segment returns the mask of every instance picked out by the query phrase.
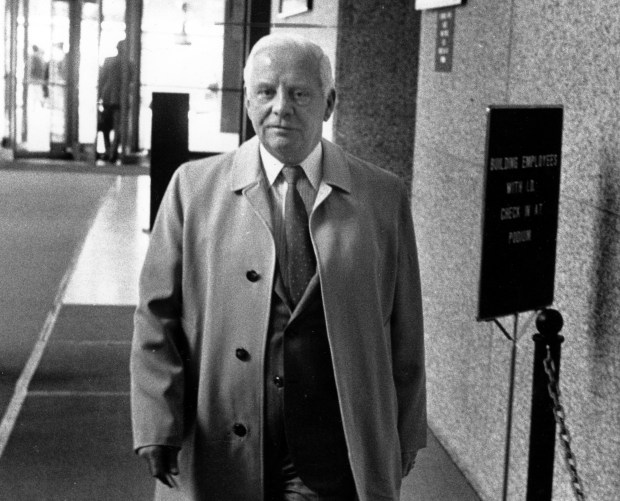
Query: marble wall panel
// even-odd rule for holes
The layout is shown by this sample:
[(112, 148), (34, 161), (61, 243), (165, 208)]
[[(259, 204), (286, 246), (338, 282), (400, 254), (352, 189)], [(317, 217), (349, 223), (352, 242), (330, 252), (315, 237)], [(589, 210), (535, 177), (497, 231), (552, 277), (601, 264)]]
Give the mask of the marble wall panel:
[(335, 141), (347, 150), (401, 176), (409, 184), (411, 180), (415, 115), (415, 108), (419, 38), (419, 14), (415, 11), (413, 2), (406, 0), (396, 0), (392, 2), (379, 2), (375, 0), (341, 0), (340, 5), (338, 46), (336, 76), (338, 95), (335, 118)]
[(618, 45), (620, 38), (620, 24), (616, 19), (620, 3), (616, 0), (559, 4), (538, 0), (531, 2), (517, 2), (514, 14), (513, 41), (511, 45), (511, 59), (509, 99), (514, 103), (533, 104), (544, 103), (565, 105), (565, 118), (563, 160), (563, 193), (603, 209), (620, 213), (620, 197), (617, 190), (612, 198), (599, 199), (601, 178), (612, 177), (616, 186), (620, 185), (620, 170), (616, 167), (620, 152), (620, 139), (617, 132), (620, 119), (620, 49)]
[(423, 16), (420, 62), (420, 78), (418, 84), (418, 112), (416, 120), (416, 142), (433, 147), (453, 156), (465, 159), (474, 164), (483, 162), (486, 127), (486, 108), (492, 104), (506, 104), (506, 85), (508, 62), (508, 42), (510, 34), (510, 4), (506, 2), (470, 2), (467, 7), (455, 8), (453, 68), (450, 73), (434, 72), (437, 22), (437, 11), (426, 11)]
[[(620, 425), (620, 338), (617, 334), (620, 321), (620, 109), (618, 105), (620, 94), (620, 28), (613, 13), (620, 11), (619, 0), (574, 3), (518, 0), (492, 3), (472, 0), (456, 10), (453, 72), (437, 74), (434, 70), (436, 11), (425, 12), (422, 17), (412, 205), (418, 236), (423, 281), (429, 376), (429, 416), (432, 428), (484, 500), (500, 499), (502, 484), (510, 344), (492, 324), (477, 324), (471, 315), (475, 307), (486, 120), (484, 110), (488, 104), (564, 104), (565, 110), (563, 165), (557, 255), (555, 305), (565, 318), (562, 370), (562, 391), (580, 471), (590, 499), (613, 499), (620, 490), (620, 440), (615, 432)], [(510, 466), (509, 499), (523, 499), (527, 482), (534, 314), (521, 314), (519, 327)], [(557, 448), (553, 500), (573, 498), (560, 447)]]

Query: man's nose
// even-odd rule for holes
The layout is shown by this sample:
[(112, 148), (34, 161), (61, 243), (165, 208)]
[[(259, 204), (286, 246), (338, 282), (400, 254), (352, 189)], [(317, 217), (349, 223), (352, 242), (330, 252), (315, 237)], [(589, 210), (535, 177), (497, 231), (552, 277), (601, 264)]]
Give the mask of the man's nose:
[(286, 115), (292, 113), (292, 106), (293, 102), (286, 92), (279, 90), (274, 98), (273, 105), (273, 112), (279, 115)]

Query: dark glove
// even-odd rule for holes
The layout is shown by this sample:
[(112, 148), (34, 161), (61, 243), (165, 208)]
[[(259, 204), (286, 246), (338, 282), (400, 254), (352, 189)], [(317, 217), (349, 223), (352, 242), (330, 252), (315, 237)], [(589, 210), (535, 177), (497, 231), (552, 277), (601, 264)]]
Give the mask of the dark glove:
[(159, 445), (140, 447), (137, 452), (139, 456), (145, 459), (147, 463), (152, 476), (171, 488), (178, 486), (174, 477), (179, 474), (177, 458), (179, 448)]

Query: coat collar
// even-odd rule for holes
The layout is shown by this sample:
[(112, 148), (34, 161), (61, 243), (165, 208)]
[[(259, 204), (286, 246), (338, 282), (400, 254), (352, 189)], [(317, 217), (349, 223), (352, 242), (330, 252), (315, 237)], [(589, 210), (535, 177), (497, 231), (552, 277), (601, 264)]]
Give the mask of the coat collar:
[(273, 233), (273, 225), (271, 211), (266, 184), (267, 182), (261, 164), (258, 139), (256, 137), (251, 139), (242, 145), (235, 151), (232, 163), (231, 178), (231, 188), (233, 192), (241, 192), (249, 202), (257, 214), (271, 233)]
[[(259, 149), (259, 142), (257, 136), (254, 137), (242, 144), (236, 152), (233, 160), (231, 186), (232, 191), (238, 191), (265, 180), (262, 170)], [(322, 139), (323, 153), (323, 181), (327, 184), (349, 193), (351, 189), (351, 173), (344, 152), (341, 148), (327, 140)]]
[(241, 145), (237, 150), (234, 155), (231, 174), (231, 187), (232, 191), (239, 191), (250, 186), (261, 182), (264, 178), (260, 159), (258, 138), (255, 136)]
[[(258, 138), (255, 136), (241, 145), (233, 154), (231, 173), (231, 190), (236, 193), (241, 192), (249, 202), (257, 214), (263, 221), (269, 230), (273, 233), (273, 224), (268, 192), (268, 182), (262, 166)], [(323, 179), (315, 203), (315, 208), (331, 193), (333, 186), (346, 191), (350, 191), (350, 175), (344, 154), (341, 149), (329, 142), (324, 140), (322, 144), (323, 148)]]
[(349, 165), (346, 159), (344, 151), (340, 147), (325, 139), (322, 139), (323, 151), (323, 181), (332, 187), (336, 187), (345, 192), (351, 193), (351, 174)]
[[(240, 146), (234, 155), (231, 176), (231, 189), (235, 192), (242, 191), (268, 228), (273, 231), (267, 192), (267, 181), (262, 168), (259, 149), (259, 139), (255, 136)], [(351, 193), (351, 175), (350, 168), (343, 150), (329, 141), (323, 139), (323, 170), (322, 187), (317, 195), (317, 205), (328, 196), (332, 189), (336, 188), (347, 193)], [(294, 310), (291, 320), (304, 310), (320, 283), (318, 272), (310, 282), (300, 302)], [(276, 291), (290, 307), (286, 294), (280, 281), (276, 280)]]

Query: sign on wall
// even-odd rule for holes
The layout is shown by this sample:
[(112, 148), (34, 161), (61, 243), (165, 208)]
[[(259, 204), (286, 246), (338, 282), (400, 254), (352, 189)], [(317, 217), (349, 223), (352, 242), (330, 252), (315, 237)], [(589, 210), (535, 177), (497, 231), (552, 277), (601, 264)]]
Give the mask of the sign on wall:
[(453, 6), (463, 4), (463, 0), (416, 0), (415, 5), (415, 10), (422, 10), (438, 8)]
[(551, 305), (553, 301), (560, 178), (563, 113), (562, 106), (490, 106), (487, 111), (487, 131), (485, 183), (482, 229), (482, 250), (479, 287), (478, 320), (487, 320), (520, 312), (535, 310)]
[(438, 11), (437, 18), (435, 61), (435, 72), (452, 72), (453, 49), (455, 14), (455, 8), (449, 8)]

